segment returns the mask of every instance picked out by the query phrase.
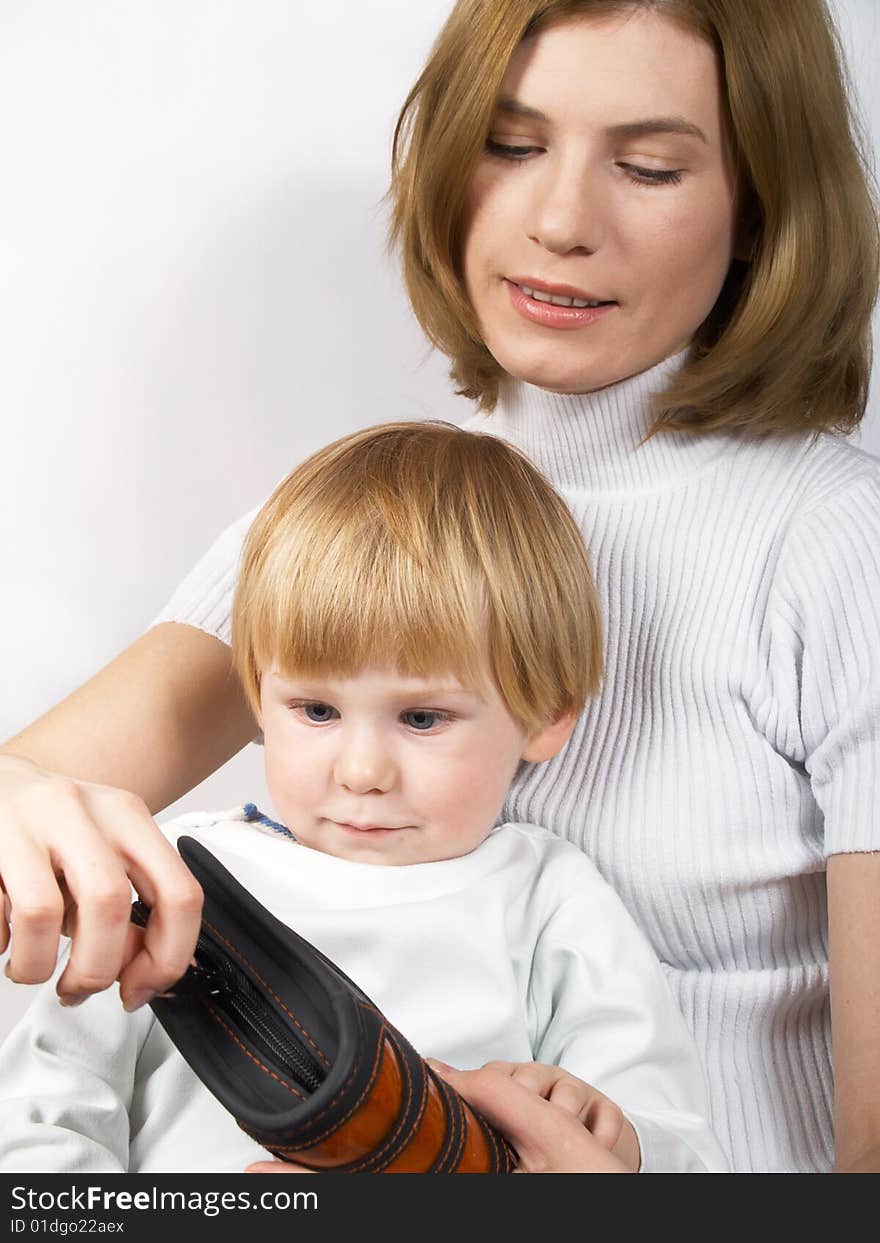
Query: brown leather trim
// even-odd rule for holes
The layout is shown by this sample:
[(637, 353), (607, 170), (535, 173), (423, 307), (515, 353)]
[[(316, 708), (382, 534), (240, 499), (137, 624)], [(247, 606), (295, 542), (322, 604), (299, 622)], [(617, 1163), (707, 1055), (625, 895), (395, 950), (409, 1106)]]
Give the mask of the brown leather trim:
[(403, 1108), (405, 1091), (403, 1075), (387, 1036), (383, 1039), (378, 1070), (371, 1092), (346, 1122), (316, 1144), (308, 1147), (287, 1146), (283, 1149), (273, 1146), (273, 1151), (289, 1155), (290, 1159), (318, 1168), (330, 1168), (355, 1162), (373, 1156), (394, 1126)]
[[(399, 1118), (410, 1108), (414, 1087), (404, 1058), (398, 1058), (393, 1040), (385, 1033), (380, 1047), (377, 1073), (371, 1077), (372, 1089), (363, 1095), (345, 1123), (307, 1147), (272, 1147), (278, 1155), (318, 1170), (330, 1170), (344, 1165), (353, 1173), (360, 1168), (392, 1173), (423, 1173), (431, 1170), (444, 1148), (450, 1123), (444, 1099), (430, 1072), (421, 1077), (423, 1096), (417, 1111), (417, 1121), (409, 1137), (394, 1134)], [(506, 1172), (513, 1166), (504, 1141), (493, 1142), (494, 1137), (459, 1096), (452, 1093), (449, 1107), (457, 1110), (462, 1134), (461, 1155), (454, 1167), (456, 1173)]]
[(388, 1165), (383, 1168), (385, 1173), (418, 1173), (430, 1170), (444, 1145), (447, 1125), (446, 1113), (442, 1098), (430, 1075), (425, 1075), (427, 1094), (420, 1120), (409, 1141), (397, 1157)]
[(490, 1147), (486, 1131), (479, 1123), (466, 1103), (462, 1100), (462, 1108), (464, 1116), (465, 1140), (462, 1156), (456, 1168), (455, 1173), (483, 1173), (504, 1167), (499, 1161), (499, 1154)]

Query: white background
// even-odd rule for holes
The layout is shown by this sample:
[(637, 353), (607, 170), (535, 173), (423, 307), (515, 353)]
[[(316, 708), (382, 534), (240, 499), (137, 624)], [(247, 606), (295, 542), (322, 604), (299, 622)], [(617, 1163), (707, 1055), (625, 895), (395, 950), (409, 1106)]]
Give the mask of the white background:
[[(226, 523), (262, 500), (282, 474), (314, 448), (356, 427), (397, 418), (439, 417), (461, 422), (471, 408), (450, 392), (445, 361), (428, 351), (384, 247), (390, 138), (398, 111), (453, 0), (186, 0), (0, 0), (0, 396), (3, 484), (0, 494), (0, 741), (79, 685), (141, 632), (191, 564)], [(875, 0), (838, 0), (836, 6), (871, 143), (880, 150), (880, 4)], [(220, 807), (263, 798), (260, 750), (251, 746), (175, 807)], [(0, 980), (0, 1033), (29, 1001), (31, 990)], [(876, 385), (860, 443), (880, 455), (880, 399)]]

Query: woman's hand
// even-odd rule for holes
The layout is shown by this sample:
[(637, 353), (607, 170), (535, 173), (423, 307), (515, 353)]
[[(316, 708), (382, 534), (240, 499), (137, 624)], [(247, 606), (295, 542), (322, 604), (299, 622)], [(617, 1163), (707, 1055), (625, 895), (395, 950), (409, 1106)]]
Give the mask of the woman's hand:
[[(621, 1159), (631, 1172), (637, 1172), (640, 1165), (640, 1150), (635, 1131), (619, 1107), (599, 1090), (558, 1066), (532, 1062), (520, 1063), (492, 1061), (481, 1069), (496, 1071), (512, 1079), (534, 1094), (550, 1102), (574, 1116), (601, 1145)], [(448, 1072), (450, 1068), (438, 1063), (430, 1062), (437, 1073)]]
[[(540, 1072), (558, 1071), (558, 1068), (530, 1064), (539, 1073), (523, 1076), (517, 1073), (523, 1067), (510, 1063), (490, 1063), (478, 1070), (460, 1071), (429, 1059), (432, 1069), (443, 1078), (508, 1139), (520, 1159), (517, 1173), (631, 1173), (635, 1170), (597, 1138), (570, 1107), (584, 1097), (583, 1088), (597, 1098), (602, 1095), (565, 1072), (559, 1072), (552, 1084), (551, 1076)], [(278, 1161), (252, 1164), (246, 1173), (312, 1173), (302, 1167)], [(599, 1101), (580, 1105), (588, 1111), (598, 1106)], [(602, 1127), (607, 1140), (612, 1128)], [(546, 1088), (553, 1099), (545, 1098), (542, 1088)], [(607, 1125), (607, 1111), (600, 1109)]]
[[(119, 979), (123, 1000), (131, 1010), (172, 985), (186, 971), (199, 933), (202, 890), (154, 822), (145, 803), (134, 793), (56, 775), (22, 757), (0, 753), (0, 896), (5, 898), (0, 917), (0, 953), (6, 950), (12, 923), (12, 948), (5, 974), (15, 982), (36, 983), (47, 980), (55, 969), (61, 933), (72, 937), (70, 959), (56, 987), (64, 1004), (75, 1004)], [(144, 932), (130, 924), (131, 882), (153, 912)]]

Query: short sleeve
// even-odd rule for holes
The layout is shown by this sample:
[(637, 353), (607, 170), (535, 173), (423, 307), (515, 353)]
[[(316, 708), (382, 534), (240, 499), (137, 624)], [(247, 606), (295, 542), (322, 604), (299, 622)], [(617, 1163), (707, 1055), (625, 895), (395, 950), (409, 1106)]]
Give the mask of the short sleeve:
[(231, 646), (231, 616), (233, 596), (238, 576), (244, 539), (260, 507), (256, 506), (226, 528), (181, 582), (157, 617), (151, 623), (151, 627), (166, 622), (178, 622), (193, 626), (217, 637)]
[(788, 536), (777, 592), (777, 608), (784, 617), (797, 676), (799, 722), (806, 768), (814, 798), (824, 817), (824, 854), (880, 850), (880, 469), (872, 469), (844, 491), (797, 519)]

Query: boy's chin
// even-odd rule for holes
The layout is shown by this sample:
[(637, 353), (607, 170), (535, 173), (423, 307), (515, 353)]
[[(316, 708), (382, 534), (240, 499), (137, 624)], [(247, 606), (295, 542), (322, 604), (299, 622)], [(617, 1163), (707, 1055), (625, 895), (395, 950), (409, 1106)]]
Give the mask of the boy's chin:
[(346, 834), (341, 842), (336, 835), (306, 842), (299, 839), (301, 844), (325, 854), (351, 862), (380, 866), (396, 867), (445, 862), (468, 855), (485, 840), (485, 836), (475, 843), (464, 843), (446, 847), (433, 841), (419, 828), (372, 831), (360, 831), (356, 837)]

